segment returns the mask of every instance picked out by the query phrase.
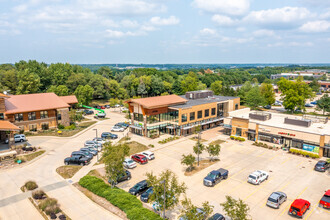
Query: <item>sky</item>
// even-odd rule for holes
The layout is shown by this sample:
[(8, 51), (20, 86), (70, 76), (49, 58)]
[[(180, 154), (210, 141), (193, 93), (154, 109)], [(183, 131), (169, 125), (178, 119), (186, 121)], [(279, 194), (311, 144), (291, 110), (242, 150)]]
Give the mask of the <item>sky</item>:
[(0, 63), (14, 63), (20, 60), (28, 60), (33, 59), (47, 63), (68, 62), (73, 64), (140, 63), (156, 64), (171, 63), (323, 63), (330, 63), (330, 0), (148, 0), (0, 0)]

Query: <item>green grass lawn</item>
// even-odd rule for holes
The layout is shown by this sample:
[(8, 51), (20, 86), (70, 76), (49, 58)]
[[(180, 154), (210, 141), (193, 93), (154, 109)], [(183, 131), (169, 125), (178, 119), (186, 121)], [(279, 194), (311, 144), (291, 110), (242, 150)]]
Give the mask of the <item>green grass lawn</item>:
[(215, 140), (209, 143), (209, 145), (213, 145), (225, 143), (226, 141), (219, 139), (217, 140)]

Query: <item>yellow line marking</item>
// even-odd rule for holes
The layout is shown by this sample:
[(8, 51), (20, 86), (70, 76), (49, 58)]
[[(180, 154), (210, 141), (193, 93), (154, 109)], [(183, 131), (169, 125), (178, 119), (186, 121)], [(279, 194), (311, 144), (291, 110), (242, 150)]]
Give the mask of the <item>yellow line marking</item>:
[[(245, 168), (243, 169), (237, 173), (231, 176), (228, 176), (230, 177), (226, 180), (228, 180), (236, 176), (245, 170), (247, 168)], [(218, 185), (220, 185), (222, 184), (218, 184), (215, 186), (215, 188), (220, 186)], [(226, 167), (225, 169), (227, 169)], [(238, 181), (240, 181), (239, 179)]]
[[(243, 199), (243, 200), (247, 201), (246, 200), (254, 194), (259, 191), (266, 186), (268, 182), (266, 183), (265, 183), (261, 186), (260, 186), (255, 190)], [(269, 181), (271, 178), (268, 179), (268, 180)]]
[(278, 190), (281, 191), (287, 187), (293, 180), (288, 181), (284, 186), (283, 186)]
[(315, 209), (318, 205), (319, 204), (315, 204), (311, 210), (310, 210), (308, 214), (305, 218), (305, 220), (307, 220), (312, 213), (313, 213)]
[(287, 161), (291, 159), (292, 158), (288, 158), (281, 163), (282, 164), (283, 164), (287, 162)]
[(261, 154), (257, 155), (257, 157), (259, 157), (267, 153), (267, 151)]
[(276, 155), (272, 157), (268, 160), (270, 161), (274, 159), (279, 156), (281, 155)]
[[(287, 212), (291, 204), (290, 202), (285, 208), (280, 215), (281, 217), (283, 215), (286, 210)], [(308, 187), (305, 187), (299, 194), (296, 198), (296, 199), (302, 195), (306, 190)]]
[(296, 166), (298, 167), (305, 161), (301, 161), (303, 162), (301, 162)]
[(296, 198), (300, 197), (306, 190), (308, 187), (309, 186), (305, 187), (305, 188)]
[[(291, 206), (291, 202), (289, 202), (281, 213), (280, 216), (281, 216), (286, 212), (288, 211), (290, 206)], [(287, 199), (287, 201), (288, 201), (288, 200)]]

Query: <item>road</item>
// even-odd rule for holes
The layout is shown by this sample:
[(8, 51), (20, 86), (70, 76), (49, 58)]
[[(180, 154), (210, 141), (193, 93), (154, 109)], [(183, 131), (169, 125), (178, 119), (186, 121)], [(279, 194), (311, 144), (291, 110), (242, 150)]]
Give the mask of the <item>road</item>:
[[(56, 168), (63, 165), (64, 158), (69, 156), (72, 151), (79, 150), (83, 145), (85, 141), (95, 137), (95, 129), (97, 129), (99, 136), (102, 132), (109, 131), (114, 124), (121, 121), (125, 121), (124, 116), (116, 113), (111, 113), (110, 118), (112, 119), (100, 121), (83, 131), (73, 137), (64, 138), (58, 137), (29, 137), (30, 144), (34, 146), (39, 146), (46, 149), (46, 153), (42, 157), (30, 164), (8, 170), (0, 171), (0, 219), (43, 219), (36, 209), (27, 198), (30, 193), (24, 193), (19, 189), (27, 180), (33, 180), (37, 182), (38, 186), (44, 190), (49, 196), (57, 199), (62, 209), (70, 218), (75, 219), (121, 219), (88, 199), (85, 195), (75, 188), (72, 184), (77, 181), (91, 170), (93, 165), (96, 161), (95, 157), (91, 164), (82, 168), (75, 176), (73, 180), (65, 180), (56, 173)], [(124, 134), (118, 133), (119, 136), (118, 141)]]

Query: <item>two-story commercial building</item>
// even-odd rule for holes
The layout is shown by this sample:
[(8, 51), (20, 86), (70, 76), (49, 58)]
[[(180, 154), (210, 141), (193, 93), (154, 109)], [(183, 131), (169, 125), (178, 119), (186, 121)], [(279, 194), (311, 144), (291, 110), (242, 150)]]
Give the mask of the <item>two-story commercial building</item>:
[(131, 99), (127, 101), (129, 108), (131, 120), (131, 124), (130, 129), (132, 133), (149, 137), (166, 133), (174, 135), (186, 135), (193, 134), (197, 126), (200, 126), (202, 131), (219, 125), (223, 123), (223, 119), (228, 115), (229, 112), (240, 108), (240, 98), (236, 97), (232, 97), (218, 96), (214, 95), (212, 91), (206, 90), (187, 92), (184, 96), (170, 95), (135, 99)]

